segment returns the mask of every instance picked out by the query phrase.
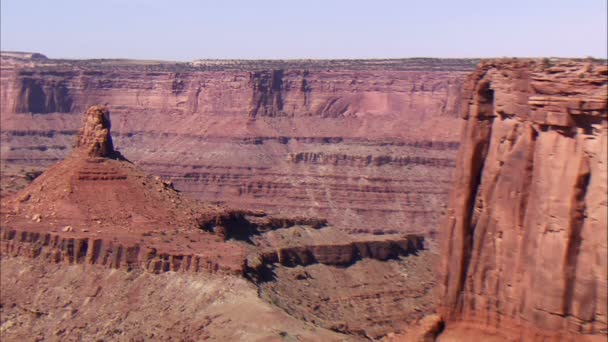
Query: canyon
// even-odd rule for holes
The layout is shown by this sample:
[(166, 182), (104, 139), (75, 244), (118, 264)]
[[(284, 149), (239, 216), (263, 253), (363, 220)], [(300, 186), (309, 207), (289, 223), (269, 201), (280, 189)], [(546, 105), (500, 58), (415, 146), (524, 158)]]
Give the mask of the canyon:
[(125, 339), (359, 341), (604, 341), (608, 333), (608, 68), (605, 61), (574, 59), (436, 59), (293, 61), (202, 60), (185, 63), (121, 60), (53, 60), (40, 54), (2, 53), (0, 138), (1, 152), (0, 260), (1, 264), (0, 334), (10, 340), (39, 339)]
[[(49, 168), (23, 189), (1, 199), (0, 254), (2, 261), (2, 295), (0, 299), (0, 333), (11, 340), (32, 334), (31, 325), (39, 326), (36, 332), (42, 338), (72, 339), (95, 334), (112, 338), (138, 337), (160, 335), (163, 339), (236, 338), (235, 333), (262, 338), (293, 335), (305, 340), (313, 340), (322, 336), (331, 340), (355, 340), (381, 337), (433, 311), (434, 299), (430, 290), (436, 281), (427, 263), (437, 254), (425, 242), (424, 236), (412, 234), (351, 234), (330, 225), (327, 220), (315, 217), (270, 215), (260, 210), (242, 210), (194, 200), (174, 189), (171, 181), (146, 174), (114, 148), (109, 110), (103, 106), (92, 106), (86, 111), (82, 128), (76, 135), (76, 142), (69, 156)], [(113, 322), (119, 317), (132, 315), (143, 317), (152, 314), (126, 304), (115, 313), (102, 307), (104, 301), (119, 297), (120, 286), (131, 287), (136, 294), (130, 302), (144, 300), (140, 293), (149, 291), (166, 292), (158, 289), (158, 280), (143, 274), (163, 275), (168, 273), (186, 288), (177, 291), (192, 292), (190, 279), (228, 285), (227, 291), (211, 290), (202, 294), (201, 304), (189, 305), (179, 301), (186, 312), (175, 314), (172, 318), (182, 331), (155, 329), (151, 332), (135, 322), (108, 326), (108, 322), (84, 323), (93, 310), (101, 310)], [(100, 279), (96, 292), (102, 291), (108, 296), (90, 305), (88, 282), (73, 281), (68, 285), (62, 282), (61, 272), (91, 273)], [(187, 315), (198, 309), (213, 312), (206, 304), (220, 305), (218, 316), (227, 315), (216, 331), (209, 327), (213, 319), (206, 316), (192, 323)], [(68, 287), (51, 299), (45, 299), (48, 288), (34, 286), (31, 278), (52, 284), (63, 284)], [(258, 314), (278, 321), (271, 333), (263, 333), (269, 326), (262, 321), (230, 324), (231, 320), (250, 319)], [(317, 292), (333, 281), (340, 280), (349, 286), (332, 287), (321, 299)], [(253, 305), (249, 316), (236, 315), (229, 311), (238, 306)], [(165, 301), (157, 299), (149, 305), (156, 310), (171, 312)], [(390, 287), (366, 278), (365, 274), (374, 274), (383, 279), (391, 279)], [(38, 298), (33, 304), (27, 296), (18, 295), (26, 285)], [(77, 297), (79, 302), (67, 313), (57, 307), (63, 302), (72, 303)], [(234, 303), (227, 307), (213, 300), (214, 295)], [(298, 289), (309, 294), (298, 299), (290, 292)], [(126, 278), (117, 275), (118, 286), (109, 279), (116, 274), (134, 274)], [(243, 286), (242, 282), (246, 277), (256, 288)], [(301, 319), (294, 326), (289, 323), (294, 317)], [(19, 270), (25, 262), (33, 266)], [(51, 268), (56, 274), (43, 274)], [(409, 277), (408, 272), (415, 272), (417, 277)], [(241, 299), (240, 290), (248, 293)]]
[(196, 61), (188, 63), (118, 60), (52, 60), (38, 54), (3, 53), (2, 60), (0, 101), (1, 147), (0, 153), (3, 192), (8, 193), (25, 185), (23, 174), (35, 175), (69, 155), (80, 124), (80, 116), (90, 105), (105, 104), (112, 114), (113, 135), (124, 156), (147, 172), (172, 180), (176, 189), (199, 199), (243, 209), (258, 209), (273, 213), (287, 212), (327, 218), (331, 224), (345, 230), (366, 232), (379, 231), (428, 232), (437, 229), (454, 170), (460, 127), (458, 116), (462, 87), (467, 73), (473, 70), (476, 60), (436, 59), (302, 61)]

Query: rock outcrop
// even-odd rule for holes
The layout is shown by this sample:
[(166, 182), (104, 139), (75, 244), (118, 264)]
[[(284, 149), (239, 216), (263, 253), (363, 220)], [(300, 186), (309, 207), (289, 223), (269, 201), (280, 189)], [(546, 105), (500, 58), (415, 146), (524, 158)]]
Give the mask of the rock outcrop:
[(173, 180), (177, 189), (203, 200), (221, 202), (234, 207), (279, 212), (289, 207), (290, 214), (322, 216), (328, 218), (331, 224), (350, 229), (377, 230), (426, 231), (437, 226), (447, 195), (457, 149), (459, 128), (457, 115), (465, 76), (474, 69), (475, 60), (425, 59), (338, 61), (198, 61), (194, 63), (161, 63), (109, 60), (89, 61), (33, 60), (3, 55), (0, 94), (2, 180), (19, 180), (19, 168), (41, 170), (68, 156), (74, 139), (80, 128), (80, 114), (93, 104), (106, 104), (112, 114), (114, 143), (120, 145), (122, 154), (147, 172)]
[(102, 106), (93, 106), (88, 109), (85, 115), (85, 120), (83, 128), (79, 134), (77, 139), (76, 148), (85, 151), (89, 157), (101, 157), (108, 158), (113, 157), (116, 153), (113, 146), (110, 130), (111, 129), (110, 116), (108, 109)]
[(391, 332), (408, 330), (408, 325), (423, 317), (432, 313), (437, 302), (433, 288), (436, 284), (436, 272), (429, 265), (429, 260), (438, 257), (427, 250), (423, 250), (417, 255), (386, 261), (364, 259), (348, 267), (332, 267), (320, 264), (294, 267), (277, 266), (271, 272), (276, 278), (260, 284), (261, 296), (281, 307), (291, 315), (337, 331), (364, 336), (368, 339), (377, 339)]
[(483, 62), (468, 80), (463, 130), (454, 185), (444, 226), (444, 275), (442, 281), (442, 308), (447, 324), (443, 339), (457, 338), (460, 331), (470, 341), (476, 333), (493, 335), (500, 340), (605, 340), (607, 332), (608, 255), (607, 130), (608, 69), (605, 64), (592, 61), (546, 60), (500, 60)]
[(273, 250), (262, 251), (260, 254), (263, 262), (268, 264), (277, 263), (281, 265), (290, 267), (301, 266), (306, 266), (319, 263), (324, 265), (343, 266), (349, 266), (362, 259), (373, 259), (383, 261), (409, 255), (414, 254), (423, 249), (422, 238), (417, 236), (411, 236), (407, 238), (394, 238), (373, 240), (367, 239), (360, 241), (347, 241), (335, 244), (328, 244), (318, 243), (309, 245), (278, 247)]
[(209, 273), (224, 273), (241, 274), (244, 270), (241, 263), (227, 264), (213, 258), (206, 257), (193, 250), (188, 254), (164, 252), (159, 252), (153, 247), (143, 247), (138, 243), (124, 244), (111, 239), (106, 236), (91, 237), (86, 234), (64, 234), (64, 235), (34, 231), (3, 230), (3, 228), (0, 232), (0, 255), (7, 257), (24, 257), (52, 264), (54, 263), (71, 265), (76, 264), (95, 265), (111, 269), (136, 270), (142, 270), (154, 273), (170, 272)]
[(2, 230), (0, 236), (0, 255), (29, 257), (57, 263), (102, 265), (109, 268), (140, 269), (155, 272), (174, 271), (244, 273), (245, 251), (240, 247), (223, 241), (215, 235), (203, 232), (200, 226), (220, 215), (231, 215), (229, 210), (215, 206), (206, 205), (181, 196), (168, 181), (148, 175), (123, 158), (113, 147), (110, 129), (109, 111), (104, 106), (93, 106), (86, 111), (83, 128), (77, 139), (75, 148), (67, 158), (53, 166), (16, 194), (2, 199), (0, 211), (2, 215)]

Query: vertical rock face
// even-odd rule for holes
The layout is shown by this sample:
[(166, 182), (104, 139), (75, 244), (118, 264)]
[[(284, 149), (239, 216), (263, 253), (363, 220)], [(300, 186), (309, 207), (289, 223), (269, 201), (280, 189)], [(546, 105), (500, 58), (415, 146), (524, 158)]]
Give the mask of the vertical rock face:
[(468, 99), (454, 185), (444, 226), (444, 244), (443, 309), (448, 323), (446, 332), (465, 326), (496, 333), (507, 339), (532, 339), (544, 337), (571, 338), (606, 337), (608, 292), (607, 217), (607, 109), (608, 73), (606, 65), (589, 61), (505, 61), (485, 61), (469, 78), (466, 88)]
[(112, 157), (115, 153), (110, 132), (111, 125), (110, 120), (110, 114), (106, 107), (100, 106), (92, 106), (86, 112), (84, 125), (78, 136), (76, 147), (87, 152), (85, 153), (91, 157)]

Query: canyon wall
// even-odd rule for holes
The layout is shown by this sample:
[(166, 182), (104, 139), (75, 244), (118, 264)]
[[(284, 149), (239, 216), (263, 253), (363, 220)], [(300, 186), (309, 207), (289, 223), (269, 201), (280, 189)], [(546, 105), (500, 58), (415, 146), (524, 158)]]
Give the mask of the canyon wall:
[(436, 228), (452, 177), (460, 127), (457, 116), (465, 76), (477, 61), (424, 59), (341, 61), (199, 61), (191, 63), (115, 60), (55, 60), (3, 53), (0, 82), (1, 118), (1, 156), (3, 179), (28, 169), (42, 169), (68, 156), (81, 123), (81, 113), (90, 105), (105, 104), (111, 112), (115, 145), (124, 156), (149, 172), (172, 180), (177, 189), (204, 200), (227, 204), (235, 207), (327, 217), (332, 225), (356, 231), (393, 230), (419, 232)]
[(483, 62), (469, 78), (465, 87), (465, 119), (453, 188), (443, 229), (444, 241), (443, 311), (447, 322), (445, 338), (457, 336), (459, 331), (470, 339), (474, 330), (498, 336), (498, 340), (605, 340), (607, 332), (608, 254), (607, 121), (608, 71), (606, 64), (593, 61), (560, 61), (546, 60), (504, 60)]

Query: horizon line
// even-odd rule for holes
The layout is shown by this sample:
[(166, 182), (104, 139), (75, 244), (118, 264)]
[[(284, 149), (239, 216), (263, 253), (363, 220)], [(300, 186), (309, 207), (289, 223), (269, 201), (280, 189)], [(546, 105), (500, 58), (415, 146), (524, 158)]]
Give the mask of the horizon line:
[(501, 59), (541, 59), (545, 58), (554, 59), (586, 59), (603, 60), (607, 61), (608, 57), (584, 56), (489, 56), (482, 57), (478, 56), (474, 57), (469, 56), (465, 57), (414, 56), (406, 57), (325, 57), (317, 58), (313, 57), (265, 58), (261, 58), (249, 57), (245, 58), (223, 57), (205, 57), (186, 60), (181, 60), (127, 57), (50, 57), (44, 53), (33, 51), (0, 50), (0, 54), (11, 54), (40, 55), (41, 59), (56, 60), (79, 60), (84, 61), (107, 60), (120, 60), (137, 61), (160, 62), (190, 63), (200, 61), (353, 61), (362, 60), (375, 61), (418, 59), (432, 59), (455, 60), (478, 60)]

